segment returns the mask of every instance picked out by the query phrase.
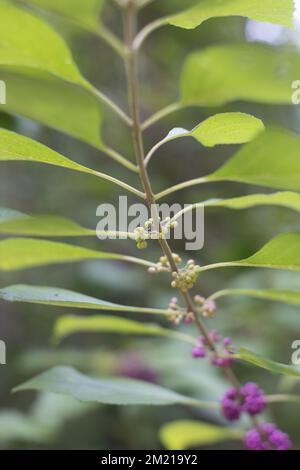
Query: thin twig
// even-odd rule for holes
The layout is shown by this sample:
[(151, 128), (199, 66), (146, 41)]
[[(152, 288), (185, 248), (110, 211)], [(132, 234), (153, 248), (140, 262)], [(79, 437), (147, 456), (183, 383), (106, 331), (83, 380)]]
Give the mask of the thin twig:
[(92, 86), (87, 82), (88, 83), (88, 87), (90, 91), (95, 97), (99, 102), (103, 103), (107, 106), (121, 118), (128, 126), (132, 126), (132, 121), (128, 115), (115, 103), (107, 96), (102, 92), (96, 88)]
[(118, 152), (108, 146), (104, 146), (101, 149), (103, 152), (116, 161), (128, 169), (136, 173), (138, 172), (138, 167)]

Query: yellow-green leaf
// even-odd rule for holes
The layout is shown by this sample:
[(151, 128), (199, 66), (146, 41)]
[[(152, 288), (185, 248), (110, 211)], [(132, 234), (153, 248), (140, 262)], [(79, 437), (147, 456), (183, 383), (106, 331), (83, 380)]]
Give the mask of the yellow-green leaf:
[(52, 76), (48, 73), (18, 67), (18, 70), (7, 70), (0, 64), (0, 70), (1, 79), (6, 83), (7, 95), (7, 102), (4, 108), (7, 112), (29, 118), (44, 125), (65, 133), (83, 141), (101, 150), (103, 145), (100, 133), (102, 124), (102, 106), (89, 91), (83, 87), (71, 84), (61, 79)]
[(299, 157), (300, 145), (300, 138), (297, 134), (281, 129), (272, 128), (259, 135), (256, 139), (240, 149), (235, 155), (213, 174), (207, 177), (207, 181), (216, 181), (220, 180), (233, 181), (290, 190), (300, 190), (300, 161)]
[(236, 357), (241, 360), (252, 365), (262, 368), (271, 372), (275, 374), (279, 374), (284, 375), (300, 378), (300, 368), (292, 365), (288, 365), (279, 363), (263, 357), (259, 355), (254, 352), (244, 348), (238, 350)]
[(62, 237), (66, 236), (70, 237), (85, 236), (96, 236), (96, 230), (89, 229), (82, 227), (78, 224), (62, 217), (52, 216), (46, 216), (42, 215), (33, 217), (27, 216), (23, 214), (2, 212), (0, 208), (0, 234), (18, 235), (40, 237)]
[(300, 305), (300, 291), (289, 290), (285, 289), (225, 289), (215, 293), (211, 298), (216, 299), (229, 296), (243, 296), (280, 302), (296, 306)]
[(230, 262), (218, 263), (201, 267), (199, 271), (206, 271), (212, 269), (224, 267), (254, 267), (278, 269), (296, 271), (300, 271), (300, 233), (287, 233), (281, 234), (271, 240), (256, 253), (249, 257), (242, 260)]
[(165, 448), (169, 450), (177, 450), (194, 449), (206, 445), (211, 445), (228, 440), (239, 440), (243, 437), (244, 433), (242, 430), (228, 428), (210, 424), (199, 421), (181, 420), (179, 421), (174, 421), (163, 426), (160, 430), (160, 438)]
[(246, 209), (258, 206), (269, 206), (271, 205), (288, 208), (297, 212), (300, 212), (300, 194), (293, 192), (285, 191), (269, 194), (256, 194), (232, 198), (226, 199), (212, 199), (199, 204), (203, 205), (205, 207), (223, 207), (235, 210)]
[(72, 58), (71, 52), (65, 43), (55, 31), (49, 25), (33, 15), (22, 9), (15, 7), (9, 0), (1, 0), (0, 5), (1, 28), (0, 31), (0, 64), (13, 67), (27, 67), (44, 71), (59, 77), (65, 80), (87, 86)]
[(212, 116), (201, 123), (192, 130), (191, 131), (181, 128), (174, 128), (161, 143), (162, 144), (183, 137), (192, 137), (204, 146), (211, 147), (222, 144), (240, 144), (248, 142), (252, 140), (261, 132), (265, 129), (261, 120), (251, 115), (237, 112), (231, 113), (223, 113)]
[(211, 18), (217, 17), (234, 16), (240, 16), (263, 22), (268, 22), (289, 27), (293, 27), (293, 20), (294, 4), (293, 0), (204, 0), (199, 0), (196, 5), (180, 13), (170, 17), (167, 21), (172, 25), (188, 29), (192, 29), (200, 25), (205, 21)]
[(26, 285), (13, 285), (0, 289), (0, 299), (11, 302), (19, 302), (44, 305), (65, 307), (66, 308), (74, 308), (122, 312), (154, 314), (161, 315), (170, 315), (167, 310), (127, 306), (117, 304), (95, 298), (75, 292), (55, 287), (50, 287)]
[[(263, 103), (282, 104), (292, 104), (292, 84), (300, 75), (300, 53), (281, 48), (258, 44), (243, 44), (210, 46), (199, 52), (194, 52), (188, 57), (184, 66), (181, 78), (181, 100), (184, 105), (218, 106), (234, 101), (240, 100)], [(265, 3), (259, 0), (260, 4)]]
[(4, 129), (0, 129), (0, 161), (25, 161), (48, 164), (81, 172), (90, 174), (105, 179), (134, 193), (139, 196), (141, 193), (128, 185), (108, 175), (96, 171), (74, 162), (49, 148), (31, 139)]
[(142, 323), (125, 318), (101, 315), (101, 316), (84, 317), (74, 316), (66, 316), (62, 317), (55, 323), (54, 330), (54, 339), (60, 341), (64, 338), (73, 334), (85, 332), (92, 333), (111, 333), (123, 335), (130, 335), (151, 336), (166, 337), (189, 343), (190, 344), (197, 345), (197, 339), (189, 335), (164, 328), (159, 325)]

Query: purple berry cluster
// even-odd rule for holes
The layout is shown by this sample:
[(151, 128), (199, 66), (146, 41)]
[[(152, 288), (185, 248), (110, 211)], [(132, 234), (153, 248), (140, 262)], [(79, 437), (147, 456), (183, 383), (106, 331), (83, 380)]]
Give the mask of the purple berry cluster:
[(255, 450), (259, 451), (268, 450), (287, 450), (291, 449), (292, 445), (289, 436), (285, 433), (278, 429), (275, 425), (268, 423), (263, 423), (259, 425), (259, 427), (251, 430), (246, 434), (245, 441), (245, 447), (249, 450)]
[[(228, 389), (221, 400), (221, 406), (224, 417), (229, 421), (238, 421), (244, 412), (253, 418), (263, 412), (267, 406), (267, 401), (264, 391), (255, 383), (249, 382), (238, 389), (234, 388)], [(192, 349), (192, 356), (195, 358), (205, 358), (209, 353), (211, 364), (222, 368), (230, 367), (235, 359), (233, 355), (231, 338), (222, 338), (215, 329), (209, 333), (209, 339), (203, 336), (199, 338), (197, 346)], [(277, 428), (275, 425), (267, 423), (260, 423), (246, 434), (244, 442), (246, 449), (251, 450), (289, 450), (292, 446), (289, 436)], [(206, 308), (207, 316), (214, 316), (216, 309), (215, 303), (206, 304)], [(196, 295), (195, 302), (202, 306), (202, 314), (205, 304), (205, 299)], [(222, 342), (222, 350), (219, 344)]]
[[(255, 383), (248, 382), (238, 390), (234, 388), (227, 390), (221, 401), (223, 416), (230, 421), (235, 421), (239, 419), (243, 413), (247, 413), (251, 416), (255, 416), (263, 412), (267, 405), (266, 397), (262, 389)], [(278, 429), (275, 425), (267, 423), (262, 423), (247, 433), (244, 441), (245, 447), (249, 450), (289, 450), (292, 446), (289, 436)]]
[(252, 417), (263, 412), (267, 405), (265, 396), (264, 391), (260, 389), (258, 385), (254, 383), (247, 383), (238, 391), (234, 388), (229, 389), (225, 394), (221, 402), (223, 415), (230, 421), (238, 420), (243, 412), (250, 414)]
[[(223, 347), (222, 351), (218, 352), (211, 352), (210, 361), (212, 365), (220, 367), (229, 367), (234, 362), (234, 358), (231, 358), (232, 351), (230, 349), (233, 341), (229, 338), (223, 338)], [(193, 358), (205, 358), (207, 354), (208, 346), (206, 337), (201, 336), (198, 341), (199, 345), (193, 348), (192, 353)], [(216, 330), (212, 330), (209, 334), (210, 340), (216, 345), (222, 341), (222, 337), (221, 337)]]

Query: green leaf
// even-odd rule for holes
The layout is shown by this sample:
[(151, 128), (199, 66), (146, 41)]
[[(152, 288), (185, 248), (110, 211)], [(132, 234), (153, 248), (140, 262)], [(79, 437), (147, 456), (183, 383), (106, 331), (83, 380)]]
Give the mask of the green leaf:
[(254, 267), (278, 269), (296, 271), (300, 271), (300, 233), (287, 233), (281, 234), (271, 240), (256, 253), (249, 257), (238, 261), (219, 263), (213, 264), (201, 267), (198, 271), (206, 271), (212, 269), (224, 267)]
[(0, 129), (0, 161), (28, 161), (47, 164), (61, 167), (89, 174), (97, 175), (97, 172), (74, 162), (42, 144), (29, 138), (4, 129)]
[(125, 306), (105, 301), (68, 290), (52, 287), (46, 287), (27, 285), (13, 285), (11, 286), (0, 289), (0, 299), (11, 302), (22, 302), (36, 304), (48, 305), (72, 308), (112, 311), (135, 313), (144, 313), (164, 315), (170, 314), (167, 310), (155, 309), (140, 307)]
[[(186, 188), (205, 183), (225, 181), (236, 182), (282, 189), (300, 191), (300, 161), (299, 157), (300, 147), (300, 138), (297, 134), (283, 129), (270, 127), (251, 142), (245, 145), (222, 166), (212, 174), (180, 183), (163, 191), (156, 195), (157, 200), (165, 196), (180, 190)], [(293, 201), (297, 199), (293, 196)]]
[(66, 236), (70, 237), (85, 236), (95, 236), (96, 232), (95, 230), (83, 228), (78, 224), (62, 217), (52, 216), (43, 216), (43, 215), (32, 217), (12, 212), (5, 215), (5, 211), (2, 215), (0, 208), (0, 234), (4, 234), (45, 237), (61, 237)]
[[(217, 106), (238, 100), (250, 101), (262, 103), (285, 104), (291, 104), (292, 84), (300, 74), (300, 53), (260, 44), (239, 44), (237, 45), (219, 45), (209, 47), (200, 52), (192, 53), (187, 59), (181, 77), (181, 100), (184, 105)], [(260, 4), (264, 3), (259, 0)]]
[(169, 24), (183, 28), (191, 29), (195, 28), (210, 18), (230, 16), (240, 16), (249, 18), (254, 20), (278, 24), (289, 27), (293, 27), (293, 20), (294, 4), (293, 0), (264, 0), (263, 2), (260, 0), (202, 0), (197, 2), (198, 4), (191, 8), (173, 16), (168, 19)]
[[(99, 101), (96, 97), (97, 91), (84, 79), (73, 60), (71, 52), (61, 37), (46, 23), (39, 18), (20, 8), (16, 8), (9, 0), (2, 0), (0, 4), (0, 14), (2, 22), (0, 33), (0, 61), (1, 79), (5, 81), (7, 86), (7, 101), (6, 110), (38, 121), (46, 125), (80, 139), (100, 149), (104, 148), (99, 134), (102, 121), (102, 111)], [(64, 8), (62, 2), (57, 2), (61, 9)], [(69, 14), (76, 14), (72, 7)]]
[(60, 341), (64, 338), (70, 335), (83, 332), (96, 333), (111, 333), (123, 335), (135, 335), (150, 336), (167, 337), (172, 339), (186, 342), (190, 344), (196, 345), (198, 344), (196, 339), (189, 335), (161, 327), (161, 325), (140, 323), (135, 321), (120, 317), (104, 316), (83, 317), (75, 316), (66, 316), (61, 318), (55, 323), (54, 332), (54, 339)]
[(243, 361), (256, 366), (267, 370), (275, 374), (279, 374), (296, 377), (300, 377), (300, 368), (295, 367), (295, 366), (278, 363), (271, 360), (265, 358), (245, 348), (240, 348), (237, 353), (237, 358)]
[(97, 402), (114, 405), (155, 405), (159, 406), (177, 404), (191, 404), (198, 403), (198, 401), (184, 396), (165, 388), (141, 381), (125, 379), (98, 379), (89, 377), (78, 372), (74, 369), (69, 367), (56, 367), (43, 373), (15, 388), (14, 391), (34, 390), (47, 391), (54, 393), (71, 396), (83, 402)]
[(204, 146), (209, 147), (222, 144), (240, 144), (248, 142), (252, 140), (261, 132), (265, 129), (261, 120), (251, 115), (243, 113), (236, 112), (234, 113), (224, 113), (215, 115), (205, 120), (191, 131), (180, 128), (176, 128), (171, 131), (163, 142), (165, 143), (178, 138), (187, 137), (192, 137)]
[(82, 247), (61, 243), (42, 240), (26, 239), (19, 238), (17, 239), (7, 239), (0, 242), (0, 270), (7, 271), (17, 270), (42, 266), (51, 264), (62, 263), (68, 263), (94, 259), (96, 260), (107, 259), (125, 261), (146, 266), (152, 266), (152, 264), (144, 260), (128, 256), (112, 253), (97, 251)]
[(207, 177), (207, 181), (232, 181), (290, 190), (300, 190), (300, 161), (299, 157), (300, 147), (300, 137), (294, 133), (281, 129), (271, 128), (257, 137), (256, 139), (240, 149), (235, 155), (213, 174)]
[(1, 29), (0, 32), (0, 64), (13, 67), (27, 67), (44, 71), (68, 81), (74, 83), (89, 87), (86, 81), (81, 75), (77, 67), (73, 61), (71, 53), (67, 46), (57, 33), (46, 23), (22, 9), (15, 7), (9, 0), (2, 0), (0, 4)]
[(45, 73), (36, 70), (32, 71), (24, 68), (12, 71), (7, 70), (0, 65), (1, 75), (1, 79), (7, 84), (7, 102), (5, 106), (5, 110), (10, 113), (16, 114), (39, 122), (44, 125), (65, 133), (83, 141), (101, 150), (103, 145), (100, 135), (102, 123), (102, 106), (89, 91), (81, 87), (69, 83)]
[(74, 162), (49, 148), (31, 139), (4, 129), (0, 129), (0, 161), (27, 161), (47, 164), (69, 169), (80, 172), (90, 174), (109, 181), (142, 197), (142, 193), (141, 193), (125, 183), (105, 174), (96, 171)]
[(167, 450), (177, 450), (194, 449), (201, 446), (207, 445), (211, 445), (228, 440), (239, 440), (243, 437), (244, 433), (242, 430), (234, 429), (213, 425), (199, 421), (180, 420), (178, 421), (174, 421), (163, 426), (160, 430), (160, 439)]
[(35, 6), (37, 6), (43, 9), (55, 12), (67, 17), (86, 27), (97, 30), (98, 24), (98, 18), (101, 11), (106, 0), (35, 0), (24, 0), (25, 3)]
[[(193, 204), (180, 211), (173, 217), (172, 221), (178, 220), (186, 213), (198, 208), (223, 207), (228, 209), (237, 210), (248, 209), (259, 206), (274, 206), (283, 207), (300, 213), (300, 194), (286, 191), (284, 192), (280, 192), (269, 194), (255, 194), (225, 199), (211, 199)], [(10, 224), (14, 224), (14, 221), (2, 224), (0, 224), (0, 233), (3, 233), (2, 226), (4, 226), (4, 231), (6, 226), (10, 226)]]
[(300, 305), (300, 291), (296, 291), (283, 289), (264, 289), (260, 290), (256, 289), (226, 289), (217, 292), (210, 297), (216, 299), (229, 296), (243, 296), (250, 297), (258, 299), (264, 299), (272, 301), (275, 301), (297, 306)]

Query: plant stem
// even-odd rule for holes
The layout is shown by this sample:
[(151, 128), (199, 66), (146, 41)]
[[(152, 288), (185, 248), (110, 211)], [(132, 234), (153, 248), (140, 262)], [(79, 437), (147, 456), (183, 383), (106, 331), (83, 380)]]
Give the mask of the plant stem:
[[(168, 24), (168, 18), (160, 18), (156, 20), (155, 20), (144, 27), (139, 33), (134, 36), (132, 45), (134, 50), (139, 50), (147, 37), (154, 31)], [(135, 8), (136, 10), (136, 5)]]
[(156, 201), (171, 194), (180, 190), (188, 188), (199, 184), (204, 184), (214, 180), (213, 179), (208, 177), (200, 177), (200, 178), (189, 180), (178, 184), (168, 188), (166, 190), (162, 191), (156, 195)]
[[(134, 47), (134, 39), (136, 35), (137, 27), (137, 13), (134, 1), (129, 1), (125, 10), (124, 20), (125, 36), (126, 44), (128, 48), (128, 52), (126, 64), (129, 99), (131, 109), (133, 124), (133, 140), (135, 145), (136, 155), (141, 181), (145, 191), (147, 204), (151, 210), (156, 209), (156, 215), (158, 220), (158, 209), (145, 164), (145, 160), (142, 131), (140, 118), (139, 101), (139, 87), (137, 69), (138, 52)], [(186, 304), (188, 311), (194, 313), (196, 320), (196, 324), (199, 330), (206, 340), (208, 345), (213, 352), (217, 354), (216, 348), (205, 327), (199, 318), (191, 297), (188, 291), (181, 291)], [(173, 257), (172, 251), (166, 239), (162, 238), (159, 241), (164, 254), (168, 259), (172, 272), (179, 272), (178, 268)], [(234, 385), (237, 386), (237, 380), (234, 378)]]

